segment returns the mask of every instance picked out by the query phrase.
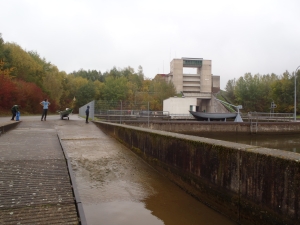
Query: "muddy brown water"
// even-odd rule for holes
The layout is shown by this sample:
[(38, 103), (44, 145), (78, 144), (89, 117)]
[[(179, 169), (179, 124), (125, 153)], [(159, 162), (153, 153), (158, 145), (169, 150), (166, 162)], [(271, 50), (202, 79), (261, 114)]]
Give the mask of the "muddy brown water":
[(169, 225), (194, 225), (237, 224), (195, 199), (159, 173), (143, 161), (127, 148), (114, 139), (105, 134), (92, 123), (86, 124), (82, 121), (59, 122), (56, 128), (60, 134), (68, 155), (71, 160), (79, 194), (82, 202), (88, 225), (160, 225), (164, 224)]

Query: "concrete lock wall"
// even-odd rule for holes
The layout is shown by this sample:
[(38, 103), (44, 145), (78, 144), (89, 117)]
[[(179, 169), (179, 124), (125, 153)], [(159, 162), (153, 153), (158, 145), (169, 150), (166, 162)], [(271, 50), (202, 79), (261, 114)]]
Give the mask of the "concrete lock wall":
[(166, 131), (183, 133), (184, 132), (219, 132), (242, 133), (263, 133), (267, 134), (276, 133), (300, 133), (300, 127), (298, 122), (291, 122), (287, 123), (279, 122), (271, 122), (273, 123), (267, 122), (263, 123), (263, 122), (257, 124), (257, 128), (252, 128), (251, 132), (251, 123), (247, 122), (231, 122), (215, 121), (211, 122), (203, 121), (196, 121), (192, 120), (190, 121), (173, 121), (169, 122), (161, 121), (152, 121), (148, 124), (147, 122), (135, 121), (124, 121), (125, 125), (139, 126), (137, 127), (148, 128), (158, 130), (162, 130)]
[(300, 169), (299, 154), (288, 152), (210, 139), (142, 128), (101, 122), (94, 122), (98, 127), (106, 133), (114, 137), (124, 144), (154, 167), (161, 173), (166, 176), (196, 198), (241, 224), (299, 224), (300, 218)]

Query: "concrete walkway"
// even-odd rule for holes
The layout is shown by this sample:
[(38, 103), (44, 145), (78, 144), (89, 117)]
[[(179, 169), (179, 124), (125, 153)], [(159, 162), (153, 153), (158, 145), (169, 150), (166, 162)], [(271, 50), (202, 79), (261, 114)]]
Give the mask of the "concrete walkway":
[[(65, 158), (54, 126), (58, 116), (49, 116), (46, 121), (41, 121), (39, 116), (21, 118), (22, 122), (20, 122), (16, 128), (1, 135), (0, 140), (0, 224), (79, 224), (79, 220)], [(16, 123), (8, 117), (0, 117), (0, 127), (4, 127)]]
[[(47, 121), (40, 121), (40, 116), (21, 117), (22, 122), (14, 129), (0, 136), (0, 195), (0, 224), (79, 224), (66, 165), (58, 139), (58, 135), (72, 165), (77, 189), (83, 206), (87, 224), (92, 225), (114, 225), (118, 224), (127, 225), (160, 225), (165, 224), (180, 225), (185, 224), (194, 225), (235, 224), (227, 218), (212, 210), (183, 191), (177, 186), (152, 168), (119, 142), (104, 133), (93, 123), (86, 124), (84, 119), (72, 114), (69, 120), (60, 120), (58, 115), (47, 117)], [(0, 128), (3, 123), (10, 122), (10, 118), (0, 118)]]

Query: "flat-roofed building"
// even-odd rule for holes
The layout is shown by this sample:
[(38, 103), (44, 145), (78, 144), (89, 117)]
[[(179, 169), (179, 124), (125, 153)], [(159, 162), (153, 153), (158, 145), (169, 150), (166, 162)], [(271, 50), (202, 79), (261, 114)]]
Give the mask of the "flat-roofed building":
[[(186, 98), (193, 98), (196, 105), (197, 111), (201, 111), (212, 112), (216, 111), (215, 102), (210, 100), (213, 98), (213, 93), (218, 93), (220, 90), (220, 76), (215, 76), (211, 74), (212, 68), (212, 61), (201, 58), (190, 58), (184, 57), (180, 59), (173, 59), (170, 63), (170, 74), (161, 74), (161, 76), (165, 78), (165, 80), (173, 83), (176, 89), (176, 93), (180, 93)], [(175, 101), (185, 102), (189, 105), (188, 100), (170, 99), (169, 102), (164, 103), (164, 110), (168, 111), (175, 108), (170, 106), (175, 103), (176, 105)], [(184, 73), (183, 68), (195, 68), (196, 73)], [(178, 106), (176, 112), (182, 111), (182, 113), (186, 113), (191, 107), (183, 107), (183, 110), (178, 110)]]

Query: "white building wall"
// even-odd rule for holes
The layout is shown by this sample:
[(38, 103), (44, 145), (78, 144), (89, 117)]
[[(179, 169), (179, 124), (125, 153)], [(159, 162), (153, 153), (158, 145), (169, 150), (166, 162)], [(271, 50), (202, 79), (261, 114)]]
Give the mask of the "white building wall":
[(89, 119), (90, 117), (93, 121), (94, 119), (94, 112), (95, 106), (95, 102), (94, 100), (90, 102), (79, 108), (79, 116), (84, 117), (86, 117), (85, 110), (86, 110), (88, 105), (90, 106), (89, 113)]
[(171, 114), (189, 114), (190, 106), (193, 105), (197, 105), (197, 98), (184, 98), (176, 97), (172, 97), (163, 101), (163, 111), (168, 111), (170, 115)]

